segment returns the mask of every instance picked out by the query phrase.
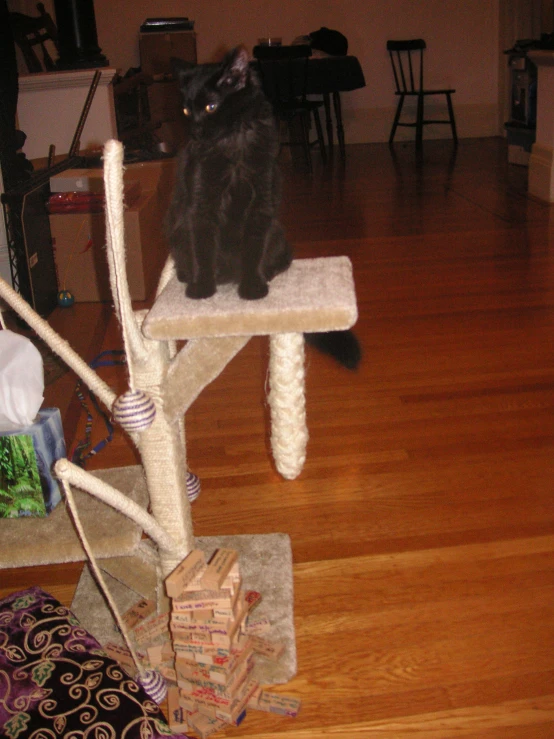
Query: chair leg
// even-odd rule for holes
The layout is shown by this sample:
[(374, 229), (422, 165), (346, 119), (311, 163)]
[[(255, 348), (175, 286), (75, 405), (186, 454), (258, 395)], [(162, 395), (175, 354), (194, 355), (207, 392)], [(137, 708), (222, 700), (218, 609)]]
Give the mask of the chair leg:
[(456, 125), (453, 107), (451, 97), (451, 93), (447, 93), (447, 102), (449, 114), (449, 118), (451, 126), (453, 139), (456, 144), (458, 141)]
[(333, 93), (333, 100), (337, 130), (337, 134), (339, 145), (340, 154), (343, 159), (345, 158), (345, 144), (344, 129), (342, 119), (342, 109), (340, 97), (340, 93), (337, 91)]
[(314, 107), (313, 112), (317, 135), (321, 156), (323, 163), (327, 163), (327, 156), (324, 138), (323, 135), (323, 131), (319, 114), (319, 110)]
[(309, 141), (309, 116), (304, 115), (300, 115), (301, 130), (302, 138), (302, 145), (304, 149), (306, 160), (307, 165), (310, 172), (312, 172), (312, 168), (311, 149)]
[(398, 125), (404, 102), (405, 97), (404, 95), (400, 95), (394, 119), (389, 138), (389, 145), (393, 143), (393, 142)]
[(416, 148), (421, 148), (422, 144), (423, 136), (424, 105), (424, 95), (419, 94), (417, 100), (417, 107), (416, 130)]
[(332, 152), (334, 143), (332, 118), (331, 113), (330, 93), (324, 93), (323, 97), (325, 112), (325, 116), (327, 133), (329, 150)]

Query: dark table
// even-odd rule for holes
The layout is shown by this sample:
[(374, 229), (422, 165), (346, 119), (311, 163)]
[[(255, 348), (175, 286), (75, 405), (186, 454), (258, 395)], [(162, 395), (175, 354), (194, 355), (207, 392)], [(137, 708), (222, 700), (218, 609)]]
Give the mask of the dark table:
[(314, 95), (322, 95), (325, 107), (327, 132), (329, 147), (333, 147), (333, 127), (331, 115), (331, 99), (332, 97), (337, 129), (337, 135), (341, 156), (345, 157), (345, 144), (341, 105), (340, 93), (362, 88), (366, 85), (362, 68), (357, 57), (353, 56), (329, 56), (323, 57), (311, 56), (308, 63), (308, 77), (306, 89), (307, 94)]

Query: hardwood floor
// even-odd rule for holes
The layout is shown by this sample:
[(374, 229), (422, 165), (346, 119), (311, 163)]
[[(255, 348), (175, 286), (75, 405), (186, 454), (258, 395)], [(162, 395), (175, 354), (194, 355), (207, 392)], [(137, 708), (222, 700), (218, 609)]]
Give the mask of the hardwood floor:
[[(422, 161), (416, 160), (413, 145), (397, 145), (394, 158), (386, 145), (348, 146), (346, 166), (316, 167), (312, 177), (284, 161), (283, 219), (298, 257), (347, 254), (353, 262), (360, 316), (356, 329), (365, 353), (359, 370), (351, 373), (310, 349), (308, 354), (307, 405), (310, 439), (305, 470), (296, 481), (286, 481), (275, 472), (268, 452), (267, 411), (264, 401), (267, 365), (267, 341), (253, 339), (193, 405), (187, 417), (188, 464), (202, 479), (202, 494), (192, 507), (196, 535), (285, 532), (291, 536), (294, 560), (298, 674), (282, 691), (302, 698), (302, 713), (294, 720), (251, 711), (243, 724), (226, 735), (262, 739), (379, 738), (550, 739), (554, 736), (554, 320), (554, 208), (526, 196), (527, 169), (509, 164), (502, 139), (461, 140), (455, 158), (449, 141), (425, 142)], [(80, 305), (52, 317), (70, 343), (86, 331), (88, 356), (121, 346), (116, 322), (98, 305)], [(69, 605), (81, 565), (0, 570), (0, 595), (37, 583)], [(120, 433), (89, 465), (89, 469), (134, 463), (135, 455)], [(68, 419), (76, 416), (67, 378), (47, 388), (47, 403), (62, 406)], [(121, 369), (103, 368), (102, 375), (123, 389), (126, 381)], [(79, 439), (83, 419), (67, 433)], [(93, 434), (106, 435), (100, 423)]]

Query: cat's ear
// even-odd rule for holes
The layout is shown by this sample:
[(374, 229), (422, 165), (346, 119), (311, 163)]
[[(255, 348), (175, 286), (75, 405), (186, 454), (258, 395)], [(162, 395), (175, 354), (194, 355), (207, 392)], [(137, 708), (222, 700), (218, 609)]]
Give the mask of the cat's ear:
[(227, 86), (232, 87), (238, 90), (244, 88), (249, 78), (250, 70), (248, 53), (244, 47), (237, 47), (227, 54), (224, 60), (222, 74), (219, 81), (219, 86)]
[(193, 63), (174, 57), (170, 58), (171, 67), (173, 75), (180, 84), (187, 75), (195, 66)]

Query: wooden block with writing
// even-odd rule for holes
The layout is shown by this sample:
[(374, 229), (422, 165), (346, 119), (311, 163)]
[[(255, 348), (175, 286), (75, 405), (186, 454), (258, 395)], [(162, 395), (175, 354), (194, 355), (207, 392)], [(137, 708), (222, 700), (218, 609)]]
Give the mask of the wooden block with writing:
[(176, 672), (174, 668), (166, 664), (161, 664), (156, 668), (168, 682), (173, 683), (177, 683), (177, 677)]
[(193, 611), (189, 614), (192, 620), (208, 620), (213, 618), (214, 613), (212, 609), (201, 610)]
[(132, 631), (138, 644), (144, 644), (152, 641), (160, 635), (169, 633), (169, 613), (162, 613), (155, 617), (139, 623)]
[(180, 703), (179, 689), (174, 686), (169, 686), (167, 695), (168, 709), (168, 720), (169, 726), (173, 732), (184, 732), (188, 730), (188, 723), (186, 714), (186, 710)]
[(200, 550), (194, 549), (187, 556), (170, 574), (165, 580), (166, 592), (170, 597), (175, 598), (181, 594), (192, 580), (202, 572), (206, 565), (204, 553)]
[(139, 623), (154, 613), (156, 609), (156, 605), (153, 600), (145, 599), (141, 599), (134, 605), (125, 612), (122, 616), (122, 618), (126, 626), (131, 629)]
[(268, 618), (264, 617), (254, 620), (249, 619), (246, 623), (245, 632), (246, 634), (260, 636), (267, 633), (271, 630), (271, 624)]
[(254, 651), (262, 656), (266, 657), (271, 660), (276, 661), (284, 651), (284, 644), (280, 642), (271, 642), (258, 636), (251, 636)]
[(179, 705), (185, 709), (186, 711), (193, 712), (197, 710), (196, 702), (187, 694), (179, 689), (178, 688), (179, 696)]
[(173, 612), (211, 610), (217, 608), (221, 608), (225, 609), (232, 608), (235, 602), (236, 598), (229, 590), (200, 590), (202, 591), (184, 592), (180, 596), (173, 599)]
[(108, 643), (103, 647), (109, 657), (117, 661), (121, 666), (132, 678), (137, 674), (137, 668), (133, 658), (129, 650), (125, 647), (112, 643)]
[(190, 725), (199, 736), (202, 739), (206, 739), (213, 734), (221, 730), (226, 726), (225, 722), (219, 719), (208, 716), (198, 711), (189, 717), (189, 721)]
[(157, 644), (147, 648), (148, 659), (151, 666), (156, 667), (166, 662), (172, 661), (174, 658), (174, 654), (171, 642), (167, 641), (162, 644)]
[(296, 717), (300, 709), (301, 701), (294, 697), (270, 692), (263, 690), (260, 695), (256, 707), (259, 710), (291, 717)]
[(201, 581), (206, 589), (216, 590), (221, 588), (223, 582), (230, 572), (237, 559), (238, 555), (235, 550), (224, 548), (219, 548), (215, 552), (202, 575)]

